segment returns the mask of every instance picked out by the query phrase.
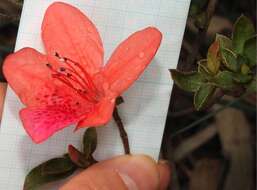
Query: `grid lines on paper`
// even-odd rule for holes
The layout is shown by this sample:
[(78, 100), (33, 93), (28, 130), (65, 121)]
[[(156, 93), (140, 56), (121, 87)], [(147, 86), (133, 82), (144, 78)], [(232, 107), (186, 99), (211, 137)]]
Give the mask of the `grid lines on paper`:
[[(105, 52), (105, 63), (117, 45), (135, 31), (151, 25), (157, 27), (163, 34), (163, 42), (154, 60), (137, 82), (124, 94), (125, 103), (119, 106), (120, 114), (128, 133), (131, 147), (133, 153), (142, 153), (150, 155), (157, 160), (159, 154), (162, 136), (166, 120), (172, 85), (168, 69), (176, 67), (178, 61), (180, 48), (183, 36), (190, 0), (77, 0), (62, 0), (81, 9), (96, 25), (103, 40)], [(34, 145), (24, 131), (18, 116), (18, 112), (22, 105), (12, 90), (8, 88), (0, 133), (0, 189), (11, 190), (20, 190), (27, 172), (41, 162), (57, 156), (61, 156), (66, 150), (67, 144), (72, 144), (79, 148), (84, 130), (73, 134), (73, 127), (69, 127), (58, 133), (45, 142), (39, 145)], [(40, 36), (40, 27), (45, 9), (55, 0), (25, 0), (16, 46), (16, 50), (26, 46), (33, 47), (43, 52), (44, 50)], [(118, 132), (113, 121), (111, 121), (108, 126), (97, 129), (99, 138), (98, 146), (95, 156), (99, 160), (108, 158), (124, 152)], [(57, 189), (57, 187), (52, 187), (52, 189)]]

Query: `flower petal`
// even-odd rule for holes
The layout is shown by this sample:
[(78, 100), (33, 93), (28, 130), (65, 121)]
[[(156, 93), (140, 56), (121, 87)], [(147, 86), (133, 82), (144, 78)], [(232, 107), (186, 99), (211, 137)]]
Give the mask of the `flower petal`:
[(108, 99), (103, 99), (101, 102), (96, 105), (94, 109), (90, 114), (86, 115), (85, 119), (81, 120), (78, 124), (76, 128), (76, 130), (87, 127), (94, 127), (101, 126), (107, 124), (112, 117), (112, 115), (114, 108), (115, 103), (115, 99), (112, 100)]
[(131, 35), (128, 39), (121, 43), (117, 49), (114, 52), (108, 62), (108, 63), (104, 69), (103, 73), (105, 77), (106, 77), (108, 81), (110, 86), (110, 90), (116, 92), (118, 97), (121, 93), (125, 90), (137, 79), (151, 61), (155, 55), (161, 43), (162, 35), (158, 29), (151, 27), (141, 30)]
[(48, 68), (46, 67), (47, 59), (44, 55), (31, 48), (24, 48), (15, 53), (10, 55), (5, 59), (3, 67), (3, 71), (6, 78), (9, 84), (16, 93), (20, 98), (23, 103), (27, 105), (35, 103), (35, 96), (38, 92), (42, 91), (42, 87), (46, 82), (50, 80), (51, 76)]
[[(39, 143), (45, 140), (51, 136), (58, 131), (64, 128), (73, 123), (77, 122), (80, 118), (79, 113), (72, 109), (62, 106), (45, 106), (47, 107), (43, 107), (37, 108), (39, 107), (21, 109), (23, 110), (20, 111), (20, 116), (23, 123), (23, 125), (26, 131), (30, 136), (35, 143)], [(91, 111), (89, 108), (87, 112)]]
[(92, 75), (98, 72), (102, 66), (103, 62), (103, 47), (101, 39), (99, 34), (94, 24), (80, 11), (76, 8), (67, 4), (59, 2), (56, 2), (49, 6), (46, 12), (42, 25), (42, 38), (44, 42), (46, 50), (49, 55), (54, 55), (56, 52), (62, 56), (70, 59), (83, 65), (87, 72)]
[(31, 107), (31, 106), (35, 107), (49, 105), (61, 105), (69, 103), (71, 105), (76, 105), (76, 109), (77, 109), (82, 113), (85, 111), (90, 103), (88, 102), (69, 87), (62, 83), (56, 79), (53, 79), (50, 70), (46, 67), (47, 60), (46, 56), (45, 56), (33, 49), (29, 48), (25, 48), (15, 53), (8, 56), (5, 61), (3, 66), (3, 70), (6, 78), (8, 82), (11, 87), (20, 98), (23, 103), (27, 106)]

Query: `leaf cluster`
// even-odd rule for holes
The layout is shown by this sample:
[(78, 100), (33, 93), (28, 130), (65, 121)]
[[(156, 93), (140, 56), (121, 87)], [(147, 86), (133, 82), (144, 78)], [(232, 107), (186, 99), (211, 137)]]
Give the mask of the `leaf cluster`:
[(77, 169), (82, 168), (84, 169), (97, 162), (92, 155), (96, 149), (97, 143), (97, 134), (95, 128), (90, 128), (84, 133), (83, 142), (83, 152), (80, 151), (73, 146), (69, 144), (68, 153), (61, 157), (51, 159), (39, 165), (30, 171), (26, 177), (24, 185), (23, 190), (36, 190), (44, 184), (52, 182), (66, 178), (73, 174)]
[(225, 94), (236, 96), (244, 94), (246, 92), (256, 92), (256, 74), (255, 70), (256, 66), (256, 34), (254, 25), (248, 18), (243, 15), (237, 19), (234, 25), (233, 33), (231, 39), (225, 36), (217, 33), (215, 41), (214, 41), (209, 48), (206, 58), (198, 61), (198, 70), (191, 72), (181, 72), (177, 70), (170, 70), (172, 77), (176, 84), (178, 86), (184, 90), (194, 93), (194, 105), (197, 110), (204, 108), (213, 98), (217, 89), (221, 90)]

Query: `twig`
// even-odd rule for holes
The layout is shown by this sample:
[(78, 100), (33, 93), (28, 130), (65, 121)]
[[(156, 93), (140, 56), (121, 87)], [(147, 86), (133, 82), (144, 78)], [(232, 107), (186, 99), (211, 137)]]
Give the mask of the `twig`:
[(208, 5), (206, 11), (206, 16), (205, 23), (202, 25), (205, 27), (201, 28), (198, 28), (198, 35), (196, 37), (194, 44), (192, 48), (192, 52), (189, 55), (188, 60), (187, 58), (187, 63), (188, 67), (192, 66), (195, 61), (202, 43), (203, 39), (205, 39), (206, 33), (208, 29), (209, 24), (213, 15), (214, 14), (217, 3), (218, 0), (209, 0)]
[(127, 132), (125, 130), (124, 126), (118, 112), (118, 110), (116, 106), (113, 113), (113, 117), (119, 130), (120, 136), (122, 140), (123, 145), (125, 154), (130, 154), (130, 148), (128, 138)]
[[(170, 117), (177, 118), (175, 117), (180, 117), (185, 115), (190, 114), (196, 111), (194, 107), (191, 107), (187, 108), (183, 110), (175, 112), (172, 112), (168, 113)], [(217, 90), (217, 91), (214, 97), (209, 102), (205, 107), (205, 110), (207, 110), (213, 106), (216, 102), (220, 101), (223, 96), (225, 95), (223, 91), (221, 90)]]
[(169, 116), (175, 118), (180, 117), (185, 115), (190, 114), (196, 111), (194, 107), (191, 107), (184, 109), (180, 111), (173, 112), (169, 112)]
[(181, 142), (175, 149), (173, 152), (173, 159), (176, 163), (177, 162), (183, 159), (189, 154), (206, 142), (210, 139), (214, 137), (217, 133), (217, 129), (215, 125), (211, 125), (209, 126), (198, 133)]
[(222, 111), (227, 108), (232, 106), (242, 99), (249, 95), (249, 93), (247, 93), (241, 96), (241, 97), (230, 102), (216, 110), (204, 116), (200, 119), (181, 129), (177, 131), (173, 134), (171, 135), (171, 139), (172, 138), (194, 127), (198, 125), (204, 121), (210, 118), (211, 118), (221, 111)]
[(219, 89), (218, 89), (215, 94), (215, 96), (211, 99), (210, 99), (208, 103), (205, 107), (205, 110), (207, 110), (211, 108), (215, 103), (220, 101), (224, 96), (225, 94), (223, 90)]

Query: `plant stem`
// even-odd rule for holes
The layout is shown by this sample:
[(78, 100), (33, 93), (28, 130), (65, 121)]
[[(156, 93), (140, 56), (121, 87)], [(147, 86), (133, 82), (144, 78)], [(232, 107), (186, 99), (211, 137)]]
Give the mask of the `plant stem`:
[(130, 148), (128, 138), (127, 132), (125, 130), (124, 126), (118, 112), (118, 110), (116, 106), (113, 113), (113, 117), (119, 130), (120, 135), (123, 145), (125, 154), (130, 154)]
[(208, 29), (211, 19), (215, 11), (215, 10), (218, 0), (209, 0), (207, 7), (205, 11), (206, 12), (206, 16), (205, 23), (202, 25), (205, 27), (201, 28), (198, 28), (198, 35), (197, 35), (195, 40), (193, 44), (192, 51), (189, 55), (187, 61), (188, 68), (189, 67), (194, 64), (195, 61), (197, 57), (198, 53), (203, 41), (204, 38), (205, 40), (206, 33)]
[(222, 111), (227, 108), (232, 106), (242, 99), (249, 95), (249, 93), (247, 93), (243, 95), (239, 98), (229, 102), (225, 105), (214, 111), (202, 117), (201, 119), (197, 120), (189, 125), (185, 127), (184, 128), (177, 131), (173, 134), (171, 135), (171, 139), (172, 138), (194, 127), (198, 125), (204, 121), (214, 116), (221, 111)]
[(196, 111), (194, 107), (190, 107), (183, 110), (174, 112), (169, 112), (169, 116), (175, 118), (180, 117), (185, 115), (190, 114)]

